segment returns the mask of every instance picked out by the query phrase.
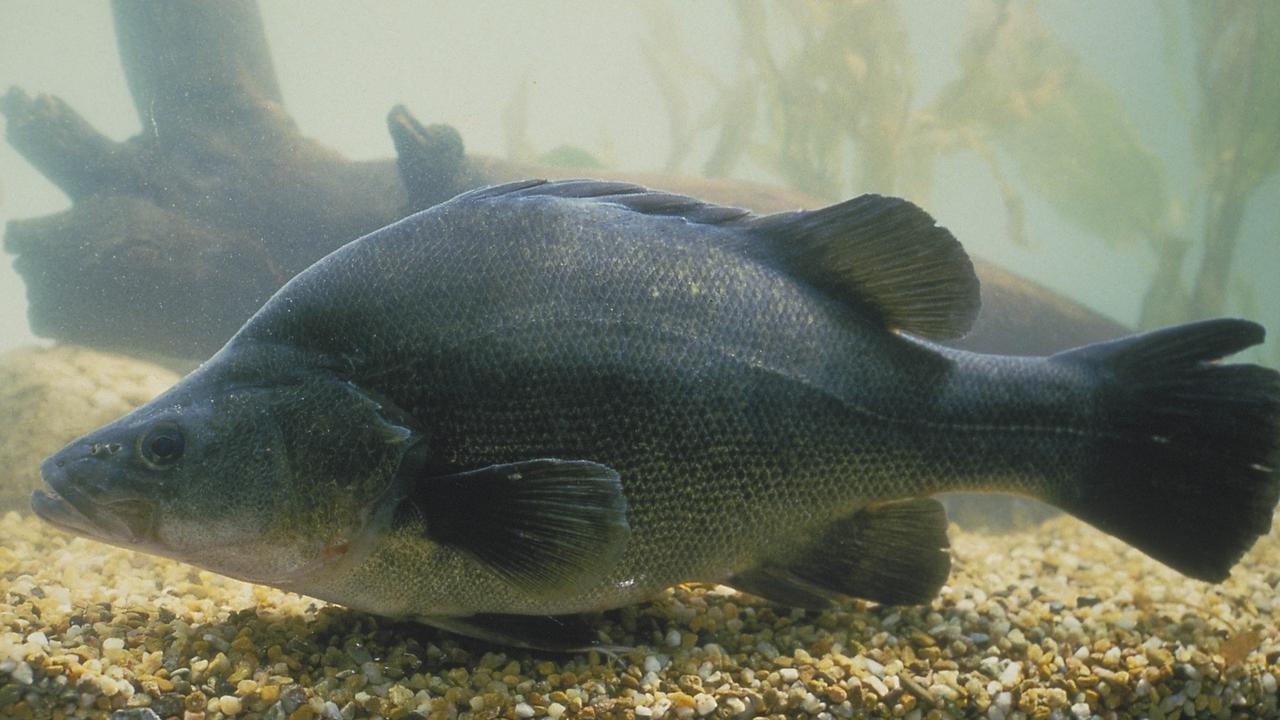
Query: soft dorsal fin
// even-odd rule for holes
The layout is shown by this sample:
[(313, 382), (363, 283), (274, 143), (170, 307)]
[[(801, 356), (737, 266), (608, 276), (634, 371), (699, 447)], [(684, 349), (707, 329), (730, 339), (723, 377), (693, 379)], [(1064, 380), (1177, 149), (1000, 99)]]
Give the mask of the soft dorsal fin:
[(687, 196), (657, 191), (629, 183), (588, 180), (547, 181), (526, 180), (469, 191), (452, 202), (541, 196), (588, 200), (616, 205), (641, 214), (681, 218), (690, 223), (732, 228), (751, 238), (745, 249), (753, 256), (856, 306), (888, 327), (932, 339), (947, 339), (961, 336), (970, 329), (980, 307), (979, 282), (967, 254), (952, 234), (916, 205), (899, 198), (867, 194), (823, 209), (758, 216), (742, 209), (705, 203)]
[(964, 335), (972, 326), (980, 306), (979, 282), (969, 258), (956, 238), (921, 208), (902, 198), (864, 195), (818, 210), (774, 214), (751, 222), (751, 233), (764, 239), (764, 251), (787, 271), (868, 310), (888, 327), (932, 339), (949, 339)]

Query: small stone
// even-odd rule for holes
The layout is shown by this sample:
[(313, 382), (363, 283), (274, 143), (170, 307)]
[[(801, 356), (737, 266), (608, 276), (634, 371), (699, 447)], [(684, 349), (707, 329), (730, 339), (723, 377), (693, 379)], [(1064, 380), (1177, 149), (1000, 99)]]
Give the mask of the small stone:
[(1001, 673), (998, 679), (1004, 688), (1013, 688), (1022, 678), (1021, 663), (1017, 662), (1011, 662)]
[(784, 682), (791, 683), (799, 679), (799, 671), (795, 668), (781, 668), (779, 671), (779, 675)]
[(515, 705), (514, 709), (515, 715), (519, 718), (531, 718), (536, 714), (534, 708), (526, 702), (522, 702)]
[(1268, 672), (1261, 675), (1260, 680), (1261, 690), (1268, 695), (1273, 695), (1277, 694), (1277, 679), (1275, 675), (1269, 672)]
[(1087, 720), (1093, 715), (1090, 706), (1086, 703), (1080, 702), (1072, 705), (1070, 709), (1074, 717), (1078, 720)]
[(566, 712), (566, 707), (560, 703), (554, 702), (546, 707), (547, 715), (552, 718), (557, 718), (562, 716)]
[(110, 715), (110, 720), (161, 720), (160, 716), (150, 708), (131, 708), (127, 709), (117, 710)]
[(641, 705), (634, 708), (634, 713), (637, 718), (647, 719), (653, 716), (654, 712), (650, 707)]
[(34, 679), (32, 666), (26, 662), (20, 662), (11, 672), (12, 678), (22, 685), (31, 685)]
[(712, 696), (705, 693), (698, 693), (694, 699), (696, 713), (701, 716), (705, 716), (714, 711), (717, 706), (717, 700)]
[(218, 710), (224, 714), (230, 716), (238, 715), (242, 710), (242, 703), (240, 698), (229, 695), (222, 695), (217, 702)]
[(682, 640), (682, 635), (678, 630), (672, 629), (666, 635), (664, 641), (667, 646), (672, 647), (680, 647)]
[(102, 648), (105, 653), (117, 652), (123, 650), (125, 643), (122, 638), (112, 637), (102, 641)]

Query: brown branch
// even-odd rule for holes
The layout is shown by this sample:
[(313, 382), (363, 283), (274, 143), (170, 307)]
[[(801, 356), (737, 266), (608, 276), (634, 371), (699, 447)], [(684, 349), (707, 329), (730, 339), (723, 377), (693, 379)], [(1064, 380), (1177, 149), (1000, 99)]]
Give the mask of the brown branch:
[(104, 189), (137, 188), (142, 182), (143, 170), (129, 157), (123, 144), (114, 142), (94, 129), (87, 121), (56, 96), (41, 95), (33, 99), (15, 86), (0, 101), (0, 111), (6, 118), (6, 140), (35, 167), (74, 200)]
[(254, 0), (168, 0), (159, 4), (142, 0), (113, 0), (112, 7), (120, 56), (134, 104), (145, 131), (149, 129), (163, 135), (189, 123), (225, 125), (230, 116), (240, 119), (264, 116), (271, 122), (279, 122), (282, 101), (258, 7)]

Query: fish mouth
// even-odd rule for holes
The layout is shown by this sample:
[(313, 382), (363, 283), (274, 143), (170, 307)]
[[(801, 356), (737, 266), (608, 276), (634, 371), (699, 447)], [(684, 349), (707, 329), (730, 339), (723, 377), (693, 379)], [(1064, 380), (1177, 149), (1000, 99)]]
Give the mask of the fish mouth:
[(66, 467), (50, 458), (42, 465), (41, 474), (47, 488), (37, 489), (31, 495), (31, 506), (34, 513), (44, 521), (71, 533), (118, 545), (135, 546), (155, 539), (155, 504), (143, 497), (95, 498), (83, 491), (70, 479)]

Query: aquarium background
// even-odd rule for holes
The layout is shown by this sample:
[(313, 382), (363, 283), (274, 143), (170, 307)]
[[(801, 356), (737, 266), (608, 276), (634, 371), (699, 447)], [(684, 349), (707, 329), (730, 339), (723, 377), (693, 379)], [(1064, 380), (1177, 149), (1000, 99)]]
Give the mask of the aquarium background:
[[(1071, 2), (1036, 3), (671, 4), (509, 3), (264, 3), (262, 15), (284, 101), (304, 133), (356, 159), (390, 157), (394, 152), (381, 118), (395, 103), (459, 130), (470, 153), (633, 171), (707, 172), (786, 185), (828, 201), (865, 191), (896, 192), (918, 198), (973, 251), (1130, 325), (1156, 325), (1199, 315), (1233, 313), (1280, 327), (1280, 285), (1267, 280), (1280, 266), (1280, 182), (1276, 175), (1275, 82), (1206, 98), (1201, 73), (1272, 78), (1276, 44), (1260, 40), (1253, 55), (1236, 40), (1202, 58), (1199, 46), (1214, 13), (1230, 15), (1216, 4)], [(141, 129), (117, 57), (107, 2), (6, 3), (0, 33), (0, 82), (60, 96), (112, 139), (123, 140)], [(1194, 282), (1205, 242), (1211, 163), (1203, 156), (1237, 149), (1261, 156), (1240, 208), (1228, 286), (1213, 307), (1198, 310), (1178, 300)], [(5, 220), (47, 214), (67, 206), (66, 198), (7, 145), (0, 147), (0, 212)], [(28, 343), (22, 283), (6, 268), (0, 279), (0, 347)], [(1018, 16), (991, 75), (1027, 75), (978, 79), (964, 67), (999, 12)], [(1207, 147), (1203, 119), (1206, 100), (1220, 105), (1221, 125), (1250, 124), (1263, 145), (1243, 140)], [(898, 154), (891, 181), (865, 173), (868, 157), (889, 143)], [(791, 138), (804, 115), (816, 116), (811, 138)], [(963, 106), (984, 81), (988, 83), (980, 108)], [(781, 71), (774, 78), (761, 70), (763, 52)], [(1256, 357), (1277, 363), (1273, 340)], [(1146, 315), (1142, 303), (1158, 281)]]

